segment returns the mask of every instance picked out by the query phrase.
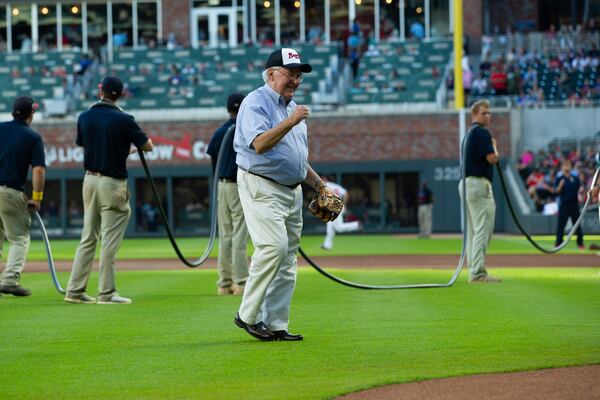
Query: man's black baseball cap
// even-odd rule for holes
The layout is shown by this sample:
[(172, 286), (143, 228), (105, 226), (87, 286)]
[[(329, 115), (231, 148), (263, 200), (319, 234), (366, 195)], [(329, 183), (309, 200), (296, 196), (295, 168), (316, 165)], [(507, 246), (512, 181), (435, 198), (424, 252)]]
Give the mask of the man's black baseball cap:
[(13, 110), (12, 115), (17, 118), (26, 119), (37, 110), (39, 106), (31, 97), (27, 96), (21, 96), (16, 98), (13, 104)]
[(227, 110), (230, 111), (236, 112), (239, 110), (241, 103), (245, 96), (240, 93), (233, 93), (228, 96), (227, 103)]
[(122, 80), (117, 77), (113, 76), (108, 76), (103, 79), (101, 84), (101, 88), (103, 92), (117, 98), (121, 96), (123, 91), (123, 84)]
[(282, 48), (271, 53), (266, 63), (265, 68), (266, 69), (273, 67), (279, 67), (294, 68), (299, 67), (301, 72), (308, 73), (312, 71), (312, 66), (309, 64), (302, 64), (299, 53), (293, 49), (289, 48)]

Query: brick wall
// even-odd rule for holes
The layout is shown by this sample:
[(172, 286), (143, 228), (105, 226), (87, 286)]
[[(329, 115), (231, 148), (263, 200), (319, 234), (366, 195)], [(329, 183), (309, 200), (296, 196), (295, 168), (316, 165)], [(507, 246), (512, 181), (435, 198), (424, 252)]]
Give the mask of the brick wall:
[(463, 0), (463, 34), (471, 38), (480, 38), (483, 33), (483, 19), (482, 8), (483, 0)]
[[(415, 114), (413, 115), (342, 118), (313, 118), (308, 121), (309, 133), (310, 157), (311, 161), (326, 162), (413, 160), (445, 160), (458, 158), (458, 117), (454, 114)], [(153, 158), (149, 157), (153, 165), (188, 165), (209, 164), (209, 159), (205, 153), (207, 145), (214, 132), (221, 122), (168, 122), (160, 123), (152, 122), (139, 124), (153, 137), (155, 144), (161, 145), (162, 151)], [(34, 123), (33, 128), (43, 136), (51, 168), (81, 168), (82, 153), (74, 145), (76, 133), (75, 124), (61, 125), (42, 125)], [(494, 114), (491, 131), (498, 139), (501, 156), (510, 156), (510, 113)]]
[(163, 32), (164, 38), (166, 41), (170, 32), (174, 33), (179, 44), (188, 47), (190, 46), (190, 1), (186, 0), (162, 0), (163, 24)]

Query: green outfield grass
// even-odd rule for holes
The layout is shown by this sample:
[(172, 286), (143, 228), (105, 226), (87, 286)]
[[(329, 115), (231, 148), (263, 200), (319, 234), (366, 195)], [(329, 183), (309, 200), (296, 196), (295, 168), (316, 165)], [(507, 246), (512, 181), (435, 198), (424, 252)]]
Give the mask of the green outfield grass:
[[(458, 236), (423, 239), (418, 239), (414, 236), (402, 235), (338, 235), (335, 240), (335, 246), (333, 251), (325, 251), (320, 248), (323, 240), (323, 235), (308, 235), (302, 237), (301, 247), (310, 255), (337, 255), (341, 256), (366, 255), (425, 254), (460, 254), (462, 238)], [(174, 258), (177, 257), (166, 237), (149, 239), (124, 239), (118, 258), (123, 259)], [(540, 254), (523, 236), (496, 235), (493, 239), (489, 252), (491, 254)], [(188, 258), (197, 258), (201, 256), (209, 241), (205, 236), (197, 238), (183, 238), (176, 240), (184, 253)], [(72, 260), (78, 241), (74, 240), (51, 240), (53, 255), (56, 260)], [(28, 261), (45, 260), (46, 254), (41, 240), (33, 240), (31, 246)], [(554, 236), (536, 236), (534, 239), (550, 249), (554, 244)], [(573, 239), (561, 254), (581, 254)], [(585, 237), (587, 243), (600, 242), (600, 235), (589, 235)], [(216, 245), (211, 254), (212, 258), (217, 256), (217, 250)]]
[[(505, 269), (494, 271), (505, 280), (499, 285), (468, 285), (464, 272), (453, 288), (442, 289), (387, 291), (361, 291), (338, 285), (307, 269), (301, 269), (293, 302), (290, 331), (305, 334), (304, 343), (261, 343), (248, 336), (231, 322), (241, 299), (236, 297), (218, 297), (215, 293), (216, 272), (207, 270), (147, 271), (126, 271), (118, 273), (118, 285), (122, 293), (135, 299), (132, 305), (73, 305), (65, 303), (51, 286), (47, 274), (26, 274), (24, 279), (35, 295), (27, 298), (0, 297), (0, 330), (2, 334), (0, 399), (304, 399), (325, 398), (378, 385), (450, 376), (600, 363), (600, 277), (596, 268), (570, 268), (566, 269)], [(402, 281), (445, 281), (449, 272), (437, 270), (334, 271), (347, 278), (358, 274), (371, 280), (395, 283)], [(96, 288), (95, 273), (89, 287)], [(60, 273), (60, 280), (66, 281), (67, 273)]]

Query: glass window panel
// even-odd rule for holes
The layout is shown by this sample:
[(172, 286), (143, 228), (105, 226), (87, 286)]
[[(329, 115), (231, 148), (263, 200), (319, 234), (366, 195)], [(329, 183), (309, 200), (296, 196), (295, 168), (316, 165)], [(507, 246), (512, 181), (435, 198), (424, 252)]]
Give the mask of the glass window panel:
[(116, 3), (112, 5), (113, 25), (113, 48), (128, 47), (132, 46), (133, 35), (132, 8), (131, 4)]
[[(161, 217), (149, 183), (146, 179), (136, 179), (136, 195), (135, 204), (136, 232), (159, 232), (164, 230), (163, 222)], [(167, 202), (166, 178), (155, 178), (154, 181), (164, 209), (168, 211)]]
[(63, 48), (81, 48), (83, 44), (82, 33), (82, 18), (81, 3), (69, 3), (62, 5), (62, 27), (63, 35), (62, 42)]
[(430, 37), (440, 37), (445, 36), (449, 34), (449, 4), (448, 0), (430, 0), (431, 24)]
[(157, 23), (157, 3), (138, 3), (138, 38), (140, 46), (146, 46), (149, 48), (155, 48), (157, 43), (158, 26)]
[(369, 37), (373, 34), (374, 28), (374, 0), (355, 0), (356, 14), (356, 19), (358, 23), (360, 28), (360, 32), (362, 39), (362, 43), (363, 47), (366, 47), (366, 41), (372, 39)]
[(305, 15), (307, 32), (306, 33), (306, 40), (311, 43), (315, 44), (319, 44), (324, 41), (325, 19), (324, 14), (325, 16), (324, 1), (322, 0), (305, 0)]
[(217, 17), (218, 24), (217, 27), (217, 40), (219, 45), (227, 46), (229, 42), (229, 16), (220, 14)]
[(106, 46), (107, 40), (107, 8), (106, 4), (88, 4), (87, 9), (88, 39), (88, 47), (96, 52), (100, 52), (101, 48)]
[(257, 39), (260, 45), (265, 46), (273, 46), (275, 41), (274, 26), (274, 0), (264, 0), (262, 1), (257, 1)]
[(31, 6), (26, 4), (16, 4), (12, 6), (11, 14), (12, 12), (12, 47), (14, 51), (19, 50), (22, 52), (29, 52), (32, 50), (31, 29)]
[(379, 175), (376, 173), (360, 173), (356, 174), (344, 174), (342, 177), (342, 186), (348, 191), (348, 198), (346, 216), (346, 220), (358, 220), (363, 222), (365, 229), (373, 228), (377, 228), (381, 226), (381, 216), (379, 181)]
[(381, 0), (380, 3), (381, 23), (380, 21), (381, 37), (382, 39), (395, 38), (399, 38), (399, 10), (400, 0)]
[(348, 0), (331, 0), (330, 3), (331, 32), (331, 37), (332, 41), (340, 40), (344, 40), (347, 36), (349, 30), (348, 13)]
[(198, 34), (198, 42), (199, 46), (203, 47), (209, 45), (209, 19), (207, 15), (200, 15), (197, 20)]
[(208, 177), (184, 177), (173, 179), (173, 199), (175, 230), (182, 232), (192, 232), (196, 233), (203, 232), (208, 232), (210, 229), (210, 198), (208, 181)]
[(281, 40), (283, 45), (291, 45), (299, 41), (300, 21), (299, 22), (300, 0), (283, 0), (280, 2), (281, 14), (280, 12), (281, 20)]
[(43, 3), (38, 5), (38, 26), (39, 48), (40, 51), (48, 51), (56, 48), (57, 42), (57, 35), (56, 4), (47, 3)]
[(405, 0), (405, 32), (406, 38), (418, 39), (422, 39), (425, 35), (424, 13), (424, 0)]
[(393, 229), (411, 227), (409, 228), (417, 227), (417, 198), (419, 187), (419, 175), (415, 172), (401, 172), (396, 173), (385, 173), (385, 203), (384, 210), (386, 217), (386, 227)]

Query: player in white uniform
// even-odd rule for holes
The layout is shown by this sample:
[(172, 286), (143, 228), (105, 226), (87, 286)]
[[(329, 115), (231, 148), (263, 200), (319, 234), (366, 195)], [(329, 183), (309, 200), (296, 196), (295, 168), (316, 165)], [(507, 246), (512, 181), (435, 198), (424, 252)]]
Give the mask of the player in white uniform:
[[(326, 237), (321, 247), (325, 250), (331, 250), (333, 247), (333, 243), (336, 233), (356, 231), (362, 228), (360, 221), (344, 222), (345, 206), (344, 207), (339, 215), (333, 222), (328, 222), (326, 226), (327, 232)], [(334, 182), (326, 181), (326, 185), (339, 197), (341, 198), (345, 205), (347, 200), (347, 190)]]

